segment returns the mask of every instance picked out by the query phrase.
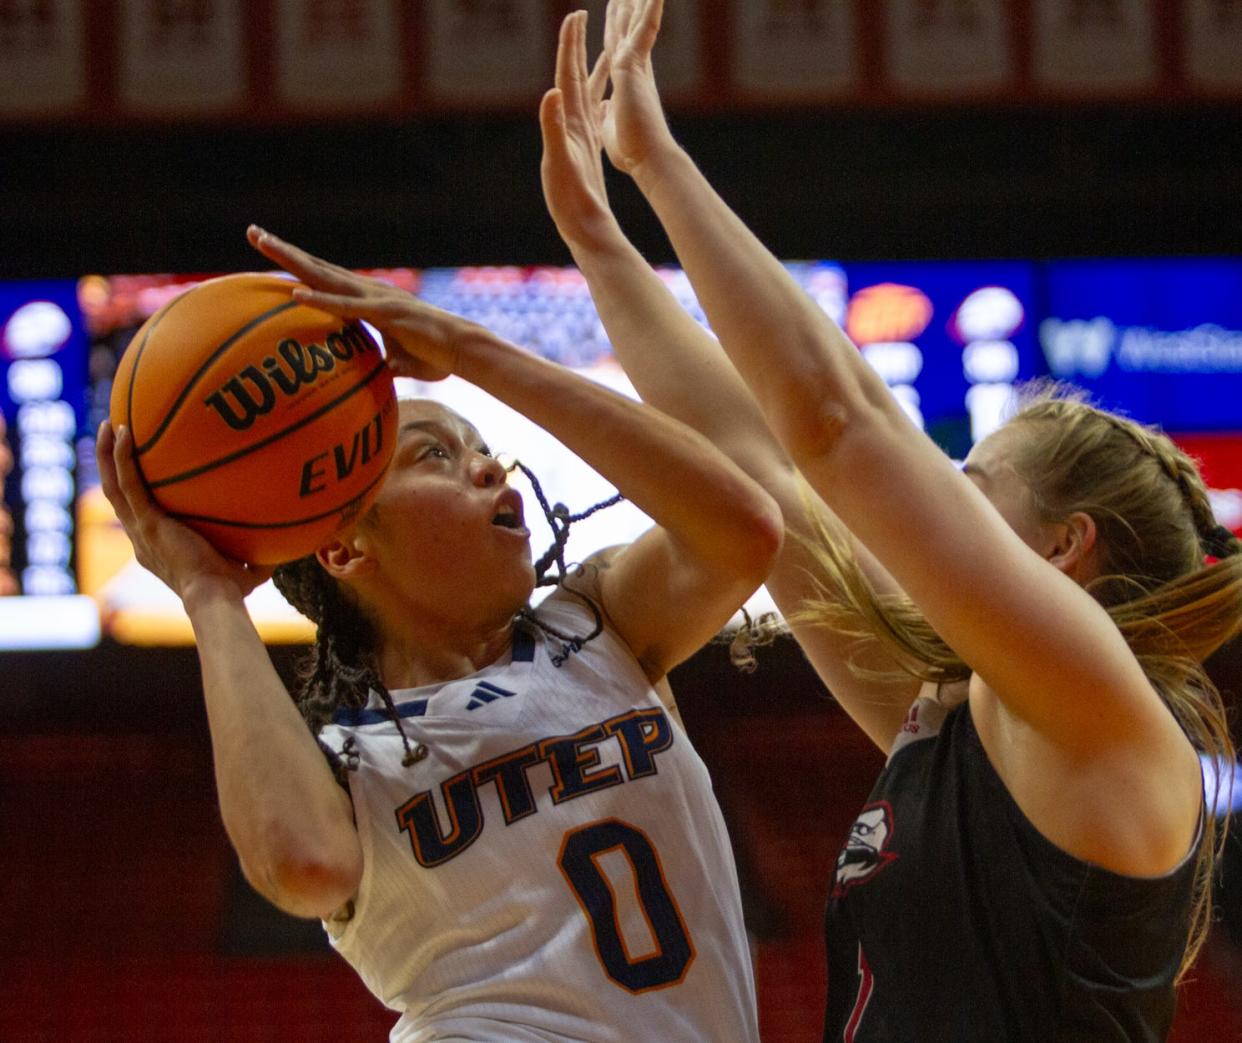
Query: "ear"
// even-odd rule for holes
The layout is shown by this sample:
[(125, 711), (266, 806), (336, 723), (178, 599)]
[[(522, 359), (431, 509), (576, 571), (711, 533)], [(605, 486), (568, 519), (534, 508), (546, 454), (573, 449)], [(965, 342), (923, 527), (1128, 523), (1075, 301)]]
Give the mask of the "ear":
[(1045, 548), (1045, 558), (1053, 565), (1080, 584), (1084, 584), (1096, 575), (1095, 551), (1098, 533), (1095, 521), (1089, 514), (1080, 511), (1072, 514), (1062, 522), (1050, 527), (1050, 545)]
[(334, 539), (320, 547), (316, 552), (316, 558), (332, 578), (346, 582), (357, 579), (374, 571), (376, 567), (375, 559), (369, 554), (364, 543), (352, 537)]

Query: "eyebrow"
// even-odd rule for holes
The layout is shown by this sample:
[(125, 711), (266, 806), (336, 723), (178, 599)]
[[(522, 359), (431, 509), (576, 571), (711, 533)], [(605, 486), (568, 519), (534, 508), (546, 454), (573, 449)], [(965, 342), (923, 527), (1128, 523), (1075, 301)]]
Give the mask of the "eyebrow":
[[(453, 430), (438, 420), (410, 420), (400, 426), (398, 433), (398, 437), (409, 431), (415, 431), (424, 432), (436, 435), (450, 441), (464, 444)], [(488, 456), (492, 455), (491, 451), (484, 441), (480, 438), (477, 450)]]

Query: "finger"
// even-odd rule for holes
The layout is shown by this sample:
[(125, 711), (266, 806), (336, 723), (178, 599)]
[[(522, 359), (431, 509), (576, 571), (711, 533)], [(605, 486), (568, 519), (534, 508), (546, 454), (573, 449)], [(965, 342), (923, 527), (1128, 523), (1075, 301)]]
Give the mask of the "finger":
[(585, 12), (572, 12), (563, 20), (558, 41), (555, 85), (563, 93), (563, 104), (566, 112), (581, 115), (584, 111), (584, 89), (578, 62), (578, 52)]
[(293, 290), (293, 298), (301, 303), (330, 313), (344, 319), (364, 319), (368, 321), (380, 321), (389, 315), (389, 309), (382, 307), (379, 303), (354, 295), (333, 293), (300, 286)]
[(251, 225), (247, 230), (247, 237), (251, 244), (266, 257), (305, 281), (318, 285), (339, 290), (355, 284), (359, 278), (347, 269), (341, 267), (296, 246), (255, 225)]
[(623, 0), (611, 0), (607, 5), (605, 13), (604, 52), (611, 56), (615, 55), (616, 47), (621, 34), (621, 21)]
[(611, 66), (609, 51), (605, 48), (599, 55), (589, 75), (587, 93), (594, 111), (604, 99), (607, 88)]
[(633, 28), (632, 43), (640, 58), (645, 60), (649, 58), (656, 42), (662, 20), (663, 0), (645, 0), (644, 8), (641, 12)]
[(113, 456), (116, 439), (109, 420), (105, 420), (100, 426), (96, 440), (96, 460), (102, 489), (122, 525), (128, 530), (133, 522), (133, 513), (120, 489), (117, 477), (116, 465)]
[(549, 163), (558, 164), (564, 161), (566, 154), (564, 115), (564, 93), (558, 88), (552, 88), (546, 92), (541, 101), (539, 112), (539, 118), (544, 150), (544, 159), (545, 165)]
[(144, 513), (158, 510), (140, 474), (134, 453), (132, 431), (122, 424), (116, 432), (112, 458), (115, 468), (118, 487), (120, 492), (136, 520), (140, 522)]
[(565, 141), (565, 95), (553, 86), (543, 97), (543, 101), (539, 103), (539, 131), (543, 136), (543, 160), (539, 167), (544, 183), (544, 194), (548, 195), (548, 176), (553, 170), (564, 171), (570, 168), (569, 146)]
[(588, 16), (586, 11), (581, 11), (576, 21), (573, 45), (574, 84), (576, 92), (575, 100), (578, 112), (585, 117), (590, 111), (590, 79), (586, 45), (586, 35)]

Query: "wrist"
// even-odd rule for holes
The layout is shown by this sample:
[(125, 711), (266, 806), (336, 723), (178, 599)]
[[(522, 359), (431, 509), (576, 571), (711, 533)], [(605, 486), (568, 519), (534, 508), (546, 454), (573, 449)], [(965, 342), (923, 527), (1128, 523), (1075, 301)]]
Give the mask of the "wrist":
[(626, 252), (630, 247), (629, 241), (614, 218), (579, 227), (574, 234), (561, 234), (578, 268), (583, 268), (596, 259), (620, 255)]
[(666, 141), (648, 150), (641, 160), (633, 165), (629, 171), (629, 175), (643, 194), (648, 197), (658, 190), (661, 184), (667, 179), (677, 174), (679, 170), (695, 169), (693, 161), (681, 146), (670, 136)]
[(192, 577), (181, 589), (181, 598), (183, 606), (192, 623), (198, 618), (218, 607), (244, 607), (244, 595), (235, 582), (225, 577), (210, 575)]

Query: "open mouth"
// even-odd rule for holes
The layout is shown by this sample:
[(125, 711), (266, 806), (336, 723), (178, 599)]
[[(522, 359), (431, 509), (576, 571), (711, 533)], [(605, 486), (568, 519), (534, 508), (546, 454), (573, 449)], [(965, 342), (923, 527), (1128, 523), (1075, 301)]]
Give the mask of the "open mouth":
[(496, 506), (496, 511), (492, 519), (492, 525), (514, 531), (520, 531), (525, 532), (523, 506), (520, 494), (513, 490), (507, 488), (501, 495)]

